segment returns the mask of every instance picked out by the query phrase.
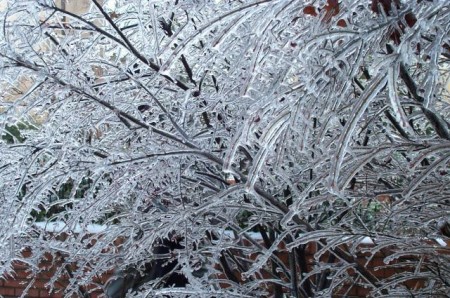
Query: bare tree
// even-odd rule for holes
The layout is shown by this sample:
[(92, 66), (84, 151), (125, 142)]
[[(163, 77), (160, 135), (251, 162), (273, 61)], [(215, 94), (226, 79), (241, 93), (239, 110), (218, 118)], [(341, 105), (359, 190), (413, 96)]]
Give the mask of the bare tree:
[[(0, 249), (1, 273), (11, 273), (13, 261), (21, 260), (31, 265), (31, 279), (42, 271), (37, 265), (45, 253), (63, 257), (64, 265), (53, 278), (69, 273), (71, 283), (65, 290), (65, 295), (89, 295), (88, 286), (97, 276), (116, 269), (118, 280), (131, 279), (123, 292), (140, 297), (172, 296), (228, 297), (281, 296), (304, 297), (343, 295), (354, 286), (367, 287), (374, 296), (448, 295), (450, 275), (448, 247), (440, 247), (436, 239), (449, 237), (443, 233), (449, 217), (450, 104), (449, 75), (450, 43), (450, 4), (446, 1), (355, 0), (329, 1), (122, 0), (91, 0), (83, 10), (74, 10), (76, 1), (26, 0), (1, 2), (0, 49), (1, 118), (0, 205)], [(380, 251), (387, 252), (385, 265), (403, 268), (390, 278), (382, 280), (357, 259), (357, 254), (366, 253), (368, 260)], [(407, 280), (424, 280), (421, 287), (407, 287)], [(312, 244), (316, 248), (312, 263), (305, 255)], [(20, 252), (31, 247), (33, 256), (25, 259)], [(185, 280), (187, 284), (167, 281), (175, 275)], [(155, 275), (155, 266), (171, 268)], [(371, 246), (357, 245), (370, 239)], [(91, 231), (96, 223), (102, 229)]]

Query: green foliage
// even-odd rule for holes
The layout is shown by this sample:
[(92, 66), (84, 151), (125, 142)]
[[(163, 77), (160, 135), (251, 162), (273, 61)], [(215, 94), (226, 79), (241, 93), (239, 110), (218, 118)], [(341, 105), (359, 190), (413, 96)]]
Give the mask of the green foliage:
[(16, 142), (22, 143), (25, 139), (22, 135), (20, 131), (22, 129), (27, 128), (22, 124), (19, 124), (15, 125), (7, 125), (5, 126), (5, 130), (1, 137), (4, 140), (9, 144), (18, 143)]
[[(24, 131), (37, 128), (30, 124), (22, 122), (17, 122), (16, 124), (6, 125), (3, 133), (0, 138), (8, 144), (13, 144), (22, 143), (27, 139), (24, 135)], [(71, 203), (62, 205), (56, 205), (47, 210), (45, 209), (31, 211), (30, 216), (36, 221), (42, 221), (66, 210), (71, 207)], [(73, 181), (70, 179), (54, 190), (53, 195), (49, 195), (48, 200), (51, 202), (62, 200), (66, 200), (70, 198), (74, 185)], [(90, 188), (93, 182), (89, 177), (84, 177), (77, 187), (75, 197), (80, 198), (84, 197), (87, 192)], [(20, 201), (26, 195), (27, 189), (26, 185), (23, 185), (18, 195)]]

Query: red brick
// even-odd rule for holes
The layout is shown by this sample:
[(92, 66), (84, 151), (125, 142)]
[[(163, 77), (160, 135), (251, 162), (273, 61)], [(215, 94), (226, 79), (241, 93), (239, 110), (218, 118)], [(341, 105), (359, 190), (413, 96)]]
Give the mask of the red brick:
[(39, 294), (41, 298), (59, 298), (64, 296), (61, 294), (59, 294), (49, 293), (48, 290), (39, 290)]
[(4, 285), (5, 287), (16, 288), (26, 288), (29, 282), (28, 280), (18, 279), (9, 279), (5, 281)]
[(47, 290), (46, 285), (49, 281), (50, 280), (46, 280), (40, 279), (39, 280), (35, 280), (32, 287), (38, 289)]
[(31, 275), (26, 269), (29, 269), (27, 268), (25, 269), (20, 266), (20, 265), (18, 266), (14, 265), (14, 269), (15, 271), (13, 275), (15, 277), (18, 279), (28, 280)]
[(405, 282), (404, 283), (408, 288), (413, 289), (421, 288), (425, 287), (426, 283), (425, 280), (416, 279), (412, 279)]
[(32, 256), (32, 252), (31, 249), (28, 248), (21, 251), (21, 253), (22, 257), (27, 258), (31, 257)]
[(384, 268), (385, 277), (387, 278), (393, 276), (393, 275), (401, 272), (404, 271), (398, 268), (389, 267), (385, 269)]
[(55, 270), (46, 270), (41, 272), (40, 271), (39, 277), (40, 279), (47, 280), (51, 279), (54, 275), (55, 274)]
[(40, 290), (40, 293), (41, 297), (47, 297), (56, 298), (60, 298), (64, 297), (64, 295), (62, 291), (54, 292), (50, 293), (46, 290)]
[(366, 288), (358, 287), (357, 290), (357, 297), (369, 297), (370, 289)]
[(386, 266), (386, 264), (384, 262), (384, 257), (383, 257), (376, 256), (372, 258), (368, 264), (367, 263), (368, 268), (373, 268), (381, 266)]
[[(367, 267), (377, 278), (382, 279), (391, 276), (396, 273), (409, 272), (413, 269), (413, 265), (406, 263), (410, 260), (416, 261), (418, 256), (408, 256), (393, 261), (387, 269), (383, 261), (384, 257), (392, 253), (395, 248), (387, 248), (376, 254), (368, 263), (367, 260), (371, 256), (369, 252), (361, 253), (357, 253), (357, 260), (360, 265)], [(35, 297), (60, 298), (64, 296), (61, 292), (49, 294), (45, 286), (49, 279), (53, 276), (59, 265), (60, 256), (56, 255), (46, 254), (40, 263), (40, 268), (49, 268), (44, 270), (37, 276), (38, 280), (34, 283), (29, 295), (26, 297)], [(29, 268), (27, 264), (22, 262), (15, 262), (14, 264), (16, 271), (9, 276), (5, 276), (6, 281), (0, 280), (0, 295), (14, 297), (18, 296), (10, 286), (16, 286), (17, 293), (27, 285), (19, 283), (22, 281), (28, 281), (27, 277), (31, 274), (25, 270)], [(314, 254), (317, 250), (317, 245), (311, 242), (306, 245), (305, 254), (308, 269), (311, 270), (315, 262), (314, 258)], [(363, 297), (367, 295), (369, 290), (354, 285), (348, 293), (348, 297)], [(288, 264), (289, 253), (283, 250), (285, 244), (280, 244), (280, 250), (277, 255), (282, 261)], [(65, 289), (68, 277), (63, 275), (54, 286), (56, 290), (61, 289)], [(415, 279), (403, 283), (410, 288), (424, 287), (424, 283)], [(94, 278), (93, 284), (103, 284), (111, 275), (111, 271), (100, 277)], [(336, 297), (344, 295), (350, 285), (345, 285), (336, 293)], [(31, 254), (31, 250), (25, 250), (21, 252), (25, 258)], [(101, 291), (94, 291), (91, 296), (98, 297), (102, 295)], [(321, 256), (321, 261), (327, 262), (328, 252)], [(368, 248), (371, 244), (361, 244), (357, 248)], [(118, 238), (116, 244), (120, 246), (124, 239)], [(94, 285), (86, 285), (86, 290), (93, 289)], [(354, 270), (348, 270), (349, 275), (355, 276)], [(116, 250), (118, 247), (111, 246), (108, 250)], [(339, 247), (346, 252), (348, 249), (344, 246)], [(266, 284), (269, 291), (273, 285)], [(228, 285), (225, 281), (222, 286), (227, 287)], [(262, 272), (264, 277), (268, 277), (266, 273)], [(443, 249), (442, 249), (442, 253), (449, 253)], [(70, 268), (76, 268), (75, 264)], [(378, 267), (380, 270), (373, 270)]]
[(98, 298), (105, 297), (104, 293), (103, 292), (99, 292), (95, 291), (97, 292), (90, 293), (90, 298)]
[(0, 295), (9, 296), (15, 296), (15, 290), (14, 288), (10, 288), (4, 287), (5, 288), (0, 288)]
[(15, 270), (19, 270), (24, 271), (28, 269), (29, 269), (28, 263), (27, 265), (26, 263), (19, 261), (13, 261), (12, 263), (14, 267)]
[[(39, 290), (33, 289), (29, 289), (26, 294), (26, 297), (39, 297)], [(23, 294), (23, 289), (15, 289), (15, 295), (18, 297)]]
[(84, 288), (85, 289), (89, 291), (98, 291), (100, 290), (99, 285), (95, 284), (92, 284), (83, 286)]
[(380, 279), (386, 278), (386, 273), (384, 268), (377, 268), (379, 269), (372, 268), (374, 269), (370, 269), (370, 272), (376, 277)]

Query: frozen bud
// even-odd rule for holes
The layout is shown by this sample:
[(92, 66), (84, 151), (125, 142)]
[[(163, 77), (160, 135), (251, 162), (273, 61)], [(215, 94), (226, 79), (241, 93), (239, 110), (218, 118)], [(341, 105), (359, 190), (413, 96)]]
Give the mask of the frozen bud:
[(235, 185), (236, 183), (236, 181), (233, 175), (232, 174), (228, 174), (227, 179), (226, 177), (226, 182), (230, 185)]

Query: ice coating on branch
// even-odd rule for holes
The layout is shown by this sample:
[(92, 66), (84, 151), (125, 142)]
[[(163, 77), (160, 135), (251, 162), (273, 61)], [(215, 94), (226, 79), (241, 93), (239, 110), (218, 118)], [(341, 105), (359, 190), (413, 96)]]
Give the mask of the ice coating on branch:
[[(91, 289), (112, 291), (118, 288), (129, 297), (159, 296), (282, 297), (350, 296), (364, 288), (370, 296), (400, 297), (448, 294), (448, 255), (440, 253), (449, 242), (438, 220), (448, 217), (450, 143), (448, 70), (450, 63), (450, 8), (447, 1), (398, 1), (394, 0), (312, 1), (259, 0), (255, 1), (158, 0), (56, 1), (8, 0), (0, 10), (0, 273), (11, 274), (18, 260), (30, 267), (30, 277), (38, 280), (45, 271), (40, 262), (49, 256), (69, 265), (58, 267), (49, 282), (50, 289), (58, 290), (58, 280), (70, 276), (61, 293), (67, 297), (85, 297)], [(115, 272), (107, 287), (99, 284), (98, 276)], [(392, 268), (398, 273), (386, 279), (378, 274)], [(386, 262), (385, 266), (372, 266), (381, 256)], [(423, 286), (406, 287), (417, 280), (424, 280)]]

